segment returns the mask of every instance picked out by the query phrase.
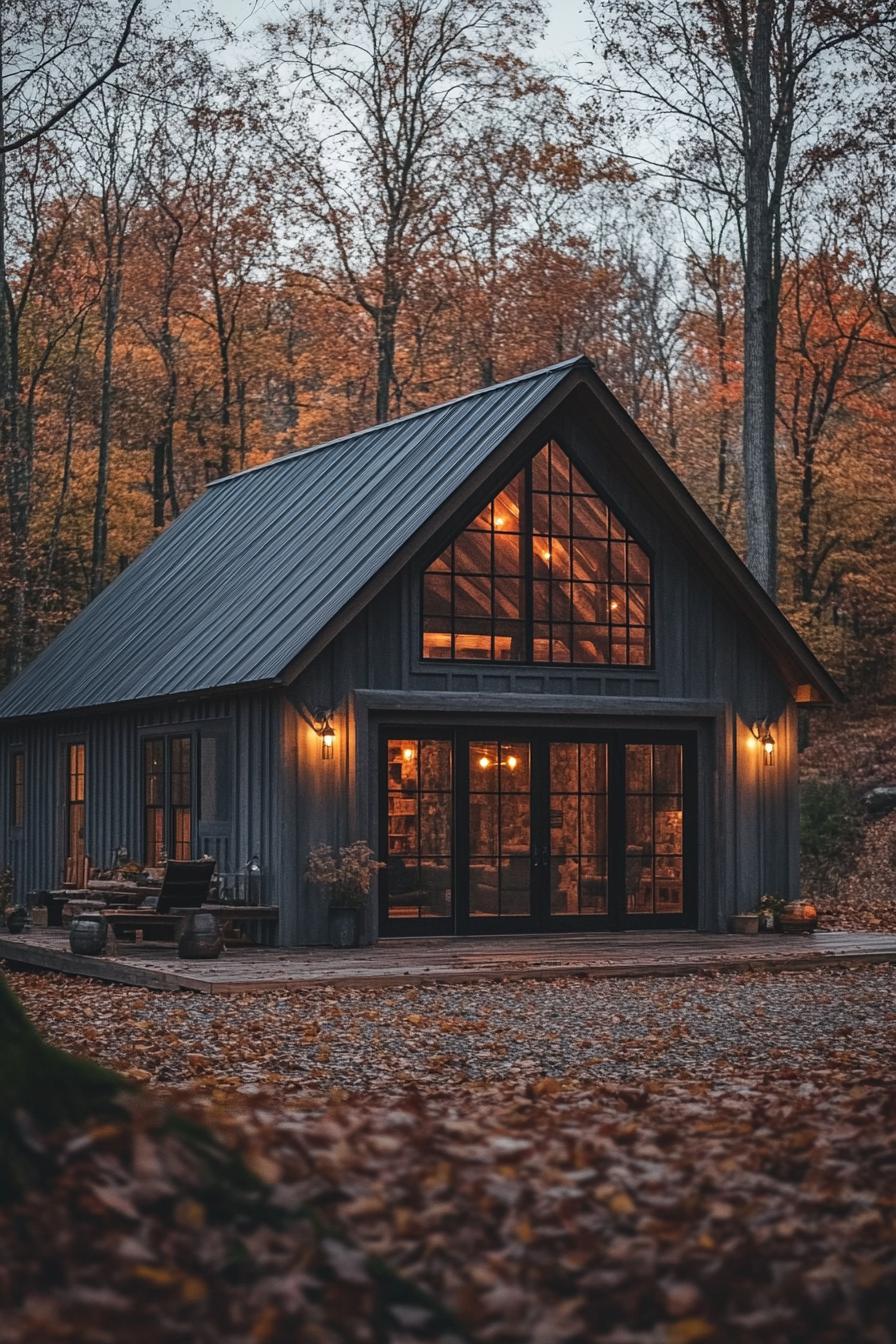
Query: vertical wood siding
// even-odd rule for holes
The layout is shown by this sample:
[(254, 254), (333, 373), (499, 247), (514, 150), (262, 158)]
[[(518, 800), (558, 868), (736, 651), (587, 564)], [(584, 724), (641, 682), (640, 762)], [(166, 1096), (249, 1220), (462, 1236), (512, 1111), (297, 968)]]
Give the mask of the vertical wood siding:
[[(281, 703), (278, 697), (269, 694), (222, 698), (197, 698), (172, 706), (40, 720), (11, 726), (3, 733), (0, 842), (0, 863), (11, 863), (20, 899), (31, 891), (59, 886), (64, 860), (64, 749), (66, 741), (84, 740), (86, 747), (85, 848), (95, 866), (106, 866), (121, 844), (134, 856), (143, 857), (141, 742), (146, 730), (163, 732), (205, 724), (229, 725), (231, 759), (226, 764), (230, 793), (230, 825), (216, 825), (205, 830), (197, 819), (194, 850), (213, 854), (224, 873), (240, 869), (255, 852), (263, 864), (266, 895), (275, 902), (282, 897), (284, 873), (280, 865), (280, 805), (276, 795), (279, 780)], [(9, 750), (21, 744), (26, 758), (26, 823), (20, 836), (9, 828)]]
[[(322, 942), (326, 936), (325, 910), (318, 894), (308, 890), (303, 874), (309, 848), (320, 842), (339, 845), (361, 836), (376, 844), (375, 736), (355, 706), (355, 692), (369, 690), (462, 692), (473, 715), (479, 694), (577, 695), (603, 698), (601, 715), (612, 716), (618, 698), (722, 703), (723, 717), (699, 723), (700, 799), (700, 926), (722, 929), (730, 912), (754, 907), (764, 891), (796, 896), (799, 882), (796, 711), (785, 684), (732, 602), (677, 540), (648, 494), (631, 478), (622, 448), (596, 440), (592, 428), (571, 412), (558, 416), (471, 500), (470, 515), (546, 437), (558, 436), (654, 556), (654, 666), (642, 669), (426, 663), (419, 656), (419, 574), (449, 535), (434, 537), (426, 552), (385, 588), (304, 671), (285, 695), (265, 693), (191, 699), (178, 706), (48, 720), (5, 730), (1, 785), (0, 861), (11, 861), (20, 893), (59, 883), (62, 861), (62, 742), (77, 735), (87, 742), (87, 851), (103, 864), (121, 842), (134, 854), (142, 853), (139, 730), (209, 720), (229, 721), (233, 756), (232, 827), (197, 837), (227, 870), (237, 868), (258, 852), (265, 870), (266, 895), (281, 904), (280, 940), (286, 944)], [(9, 746), (21, 744), (26, 750), (27, 823), (22, 837), (9, 834)], [(775, 766), (766, 769), (748, 731), (754, 720), (770, 718), (777, 743)], [(332, 711), (338, 740), (334, 760), (324, 762), (311, 712)], [(626, 725), (643, 728), (648, 720), (630, 714)]]
[[(300, 676), (288, 695), (293, 707), (312, 706), (334, 711), (339, 743), (334, 762), (319, 760), (319, 742), (308, 728), (299, 731), (296, 838), (301, 858), (319, 840), (339, 844), (363, 834), (373, 842), (375, 776), (370, 762), (359, 755), (353, 693), (361, 688), (465, 693), (472, 713), (479, 693), (565, 694), (605, 697), (611, 715), (615, 696), (722, 702), (727, 707), (720, 726), (700, 729), (700, 814), (701, 928), (723, 929), (733, 911), (754, 908), (765, 891), (797, 896), (799, 883), (796, 711), (784, 682), (729, 598), (715, 589), (711, 578), (673, 536), (650, 498), (627, 473), (624, 458), (608, 444), (595, 443), (593, 432), (572, 413), (559, 416), (538, 438), (539, 442), (553, 434), (585, 464), (610, 501), (654, 554), (654, 666), (640, 669), (425, 663), (419, 656), (419, 575), (445, 538), (437, 536), (420, 560), (392, 582)], [(324, 937), (320, 902), (301, 885), (299, 926), (304, 940), (317, 941)], [(766, 768), (750, 731), (753, 721), (770, 718), (777, 744), (774, 765)], [(646, 721), (634, 717), (629, 726), (645, 727)]]

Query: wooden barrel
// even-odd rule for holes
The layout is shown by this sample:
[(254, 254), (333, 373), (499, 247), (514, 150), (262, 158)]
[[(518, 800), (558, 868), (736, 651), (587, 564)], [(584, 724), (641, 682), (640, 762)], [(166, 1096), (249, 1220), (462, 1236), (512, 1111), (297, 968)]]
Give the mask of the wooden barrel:
[(4, 912), (4, 918), (7, 930), (11, 933), (16, 934), (22, 932), (26, 924), (28, 912), (26, 906), (8, 906)]
[(178, 956), (185, 959), (214, 959), (220, 955), (224, 945), (219, 923), (215, 914), (207, 911), (196, 910), (190, 912), (184, 917), (177, 943)]
[(69, 939), (71, 952), (82, 955), (98, 955), (104, 952), (107, 935), (107, 921), (105, 915), (98, 912), (82, 912), (73, 917), (69, 930)]

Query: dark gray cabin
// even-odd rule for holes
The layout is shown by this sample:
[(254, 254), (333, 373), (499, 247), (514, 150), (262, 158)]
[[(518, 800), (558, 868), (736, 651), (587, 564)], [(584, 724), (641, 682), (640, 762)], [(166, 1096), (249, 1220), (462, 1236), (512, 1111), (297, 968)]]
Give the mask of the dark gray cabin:
[(266, 901), (280, 905), (279, 938), (285, 946), (326, 940), (326, 911), (302, 874), (312, 845), (368, 839), (386, 864), (368, 912), (376, 935), (649, 927), (721, 929), (732, 911), (754, 908), (763, 893), (798, 894), (797, 705), (840, 701), (834, 682), (583, 357), (217, 481), (63, 631), (0, 697), (0, 861), (12, 865), (19, 895), (59, 885), (66, 859), (86, 855), (103, 867), (121, 846), (144, 863), (210, 853), (227, 875), (259, 856)]

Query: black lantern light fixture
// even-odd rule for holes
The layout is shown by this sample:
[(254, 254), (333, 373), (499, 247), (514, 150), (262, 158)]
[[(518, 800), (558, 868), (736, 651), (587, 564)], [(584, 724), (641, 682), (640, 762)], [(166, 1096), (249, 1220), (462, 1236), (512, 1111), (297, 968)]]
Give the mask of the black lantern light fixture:
[(246, 884), (248, 905), (257, 906), (261, 905), (262, 889), (262, 867), (257, 853), (254, 853), (246, 865), (247, 880)]
[(768, 719), (763, 720), (754, 722), (751, 728), (752, 735), (762, 748), (764, 764), (769, 767), (774, 763), (775, 742)]
[(317, 731), (321, 740), (321, 759), (326, 760), (331, 760), (334, 754), (335, 732), (329, 711), (323, 715)]

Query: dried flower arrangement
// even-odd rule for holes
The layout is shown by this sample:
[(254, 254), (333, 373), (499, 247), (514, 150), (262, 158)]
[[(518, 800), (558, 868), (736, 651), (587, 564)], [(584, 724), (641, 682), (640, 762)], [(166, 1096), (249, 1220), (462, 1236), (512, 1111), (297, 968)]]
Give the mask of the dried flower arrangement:
[(359, 840), (340, 848), (337, 855), (331, 846), (325, 844), (317, 845), (310, 851), (306, 868), (307, 879), (326, 890), (330, 905), (359, 907), (364, 904), (372, 877), (384, 864), (378, 861), (366, 841)]

